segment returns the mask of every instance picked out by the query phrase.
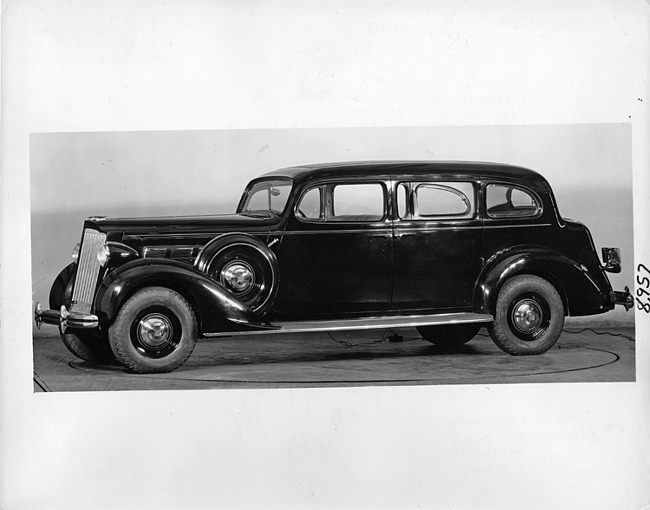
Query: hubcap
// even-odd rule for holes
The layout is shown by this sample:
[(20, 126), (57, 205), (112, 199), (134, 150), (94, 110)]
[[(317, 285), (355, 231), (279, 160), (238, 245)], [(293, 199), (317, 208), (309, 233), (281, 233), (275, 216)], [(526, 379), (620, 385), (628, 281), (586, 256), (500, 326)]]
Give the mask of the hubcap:
[(142, 318), (139, 323), (137, 329), (139, 341), (146, 349), (157, 350), (169, 344), (173, 336), (173, 327), (169, 318), (162, 314), (158, 313), (152, 313)]
[(244, 294), (250, 290), (254, 285), (255, 279), (255, 274), (253, 269), (247, 262), (240, 260), (236, 260), (224, 266), (221, 272), (221, 281), (225, 284), (237, 294)]
[(524, 299), (513, 308), (512, 317), (514, 326), (521, 332), (525, 334), (531, 334), (538, 330), (543, 320), (543, 314), (542, 310), (537, 302), (531, 299)]

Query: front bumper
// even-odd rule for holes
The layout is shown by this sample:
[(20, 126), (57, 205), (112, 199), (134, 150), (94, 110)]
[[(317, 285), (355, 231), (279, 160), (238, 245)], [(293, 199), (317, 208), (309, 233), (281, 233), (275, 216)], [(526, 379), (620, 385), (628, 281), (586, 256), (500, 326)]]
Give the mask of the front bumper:
[(34, 319), (39, 330), (42, 323), (62, 326), (75, 329), (90, 329), (98, 327), (99, 322), (97, 315), (75, 312), (69, 312), (64, 305), (60, 310), (43, 310), (42, 305), (37, 301), (34, 312)]
[(634, 306), (634, 301), (633, 297), (630, 292), (628, 286), (624, 286), (624, 291), (610, 291), (610, 299), (614, 305), (620, 305), (624, 306), (625, 310), (627, 311)]

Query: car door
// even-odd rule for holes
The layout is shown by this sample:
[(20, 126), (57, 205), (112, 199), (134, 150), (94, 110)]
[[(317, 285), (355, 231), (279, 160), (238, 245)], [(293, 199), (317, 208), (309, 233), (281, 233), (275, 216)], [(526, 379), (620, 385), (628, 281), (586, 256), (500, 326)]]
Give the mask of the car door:
[(469, 180), (458, 181), (448, 178), (426, 179), (416, 178), (395, 180), (394, 188), (396, 208), (394, 227), (393, 296), (392, 305), (394, 310), (437, 310), (462, 311), (471, 308), (474, 285), (481, 268), (482, 222), (477, 214), (478, 186)]
[(279, 294), (274, 308), (279, 314), (303, 317), (328, 315), (348, 316), (360, 313), (386, 310), (390, 308), (392, 287), (391, 264), (392, 229), (388, 211), (388, 193), (390, 181), (378, 179), (343, 180), (345, 181), (313, 183), (299, 195), (284, 232), (282, 241), (276, 250), (280, 267), (280, 283)]

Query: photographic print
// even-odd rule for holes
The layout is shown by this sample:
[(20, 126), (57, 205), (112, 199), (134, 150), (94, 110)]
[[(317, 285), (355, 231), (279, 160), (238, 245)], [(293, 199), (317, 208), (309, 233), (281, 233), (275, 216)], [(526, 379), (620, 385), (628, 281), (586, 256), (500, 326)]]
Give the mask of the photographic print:
[(27, 0), (2, 4), (2, 112), (0, 248), (0, 507), (9, 509), (166, 508), (633, 508), (648, 508), (649, 349), (648, 148), (648, 5), (642, 2), (604, 0), (567, 2), (459, 1), (394, 3), (197, 0)]
[(33, 281), (38, 283), (34, 352), (35, 391), (313, 387), (319, 386), (634, 381), (633, 250), (631, 135), (629, 124), (549, 126), (490, 126), (37, 134), (31, 135)]

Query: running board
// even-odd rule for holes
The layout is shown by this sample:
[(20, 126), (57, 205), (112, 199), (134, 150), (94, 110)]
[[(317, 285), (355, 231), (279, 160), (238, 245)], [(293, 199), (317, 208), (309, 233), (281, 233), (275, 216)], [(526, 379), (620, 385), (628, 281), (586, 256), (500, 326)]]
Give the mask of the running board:
[(448, 314), (400, 316), (389, 316), (339, 320), (299, 321), (281, 322), (270, 325), (272, 329), (253, 330), (232, 332), (205, 333), (205, 337), (233, 336), (240, 335), (283, 333), (317, 332), (332, 331), (360, 330), (411, 327), (434, 325), (447, 325), (473, 323), (488, 323), (493, 321), (493, 317), (488, 314), (466, 313), (447, 313)]

